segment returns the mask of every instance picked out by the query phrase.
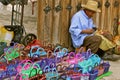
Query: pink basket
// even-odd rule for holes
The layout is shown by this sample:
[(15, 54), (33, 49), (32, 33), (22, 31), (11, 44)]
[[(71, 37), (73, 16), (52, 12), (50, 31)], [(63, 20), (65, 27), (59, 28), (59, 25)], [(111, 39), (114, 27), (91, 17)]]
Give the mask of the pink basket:
[(100, 65), (95, 68), (98, 70), (98, 75), (96, 76), (99, 76), (103, 74), (104, 73), (104, 69), (103, 65)]
[(26, 68), (30, 67), (28, 66), (29, 64), (30, 63), (34, 64), (33, 63), (31, 60), (23, 60), (18, 64), (17, 69), (17, 71), (20, 72), (22, 70), (23, 64), (28, 63), (28, 65), (25, 66), (25, 68)]
[(73, 80), (80, 80), (81, 78), (81, 74), (79, 73), (75, 74), (73, 74), (69, 77)]
[(79, 53), (76, 54), (75, 52), (70, 52), (68, 55), (68, 59), (66, 61), (70, 64), (78, 64), (78, 62), (80, 62), (84, 60), (84, 56), (83, 58), (82, 55)]

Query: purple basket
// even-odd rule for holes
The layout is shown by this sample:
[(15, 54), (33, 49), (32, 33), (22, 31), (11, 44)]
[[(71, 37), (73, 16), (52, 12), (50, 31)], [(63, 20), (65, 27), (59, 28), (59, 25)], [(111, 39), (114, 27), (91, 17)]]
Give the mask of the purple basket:
[(79, 74), (74, 74), (70, 76), (71, 80), (81, 80), (81, 76), (80, 78), (81, 75)]
[(43, 70), (45, 66), (49, 65), (48, 62), (49, 59), (47, 58), (43, 58), (45, 59), (42, 59), (39, 63), (40, 66), (42, 70)]
[(91, 49), (88, 49), (87, 52), (83, 52), (81, 53), (84, 58), (88, 59), (92, 53), (91, 54)]
[(96, 79), (98, 74), (98, 70), (96, 69), (94, 69), (90, 72), (88, 73), (90, 73), (89, 80), (95, 80)]
[(104, 73), (108, 72), (110, 67), (110, 66), (109, 62), (106, 62), (105, 64), (105, 62), (102, 64), (104, 68)]

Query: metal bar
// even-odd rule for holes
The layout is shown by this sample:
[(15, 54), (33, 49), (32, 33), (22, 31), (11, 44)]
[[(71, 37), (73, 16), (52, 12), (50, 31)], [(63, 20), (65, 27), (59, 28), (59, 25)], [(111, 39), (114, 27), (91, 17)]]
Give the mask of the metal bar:
[(23, 26), (23, 20), (24, 8), (24, 4), (22, 4), (21, 16), (21, 24), (20, 22), (21, 26)]
[(20, 24), (19, 20), (15, 19), (13, 19), (15, 22), (16, 25), (17, 23)]
[(12, 27), (13, 26), (13, 22), (14, 12), (14, 5), (12, 5), (12, 12), (11, 23)]
[(13, 12), (18, 14), (21, 15), (21, 13), (17, 11), (13, 10)]

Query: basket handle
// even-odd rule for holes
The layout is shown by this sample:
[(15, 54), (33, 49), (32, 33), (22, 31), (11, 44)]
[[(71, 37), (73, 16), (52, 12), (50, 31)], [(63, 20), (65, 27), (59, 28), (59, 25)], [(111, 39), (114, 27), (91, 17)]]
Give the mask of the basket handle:
[(33, 62), (32, 68), (36, 68), (37, 70), (37, 68), (41, 69), (39, 64), (36, 62), (34, 64)]
[(79, 52), (75, 51), (78, 53), (82, 53), (84, 48), (85, 47), (79, 47), (81, 48), (77, 51)]
[(68, 52), (68, 49), (66, 48), (62, 48), (62, 52), (65, 54), (62, 56), (67, 56)]
[(45, 59), (42, 59), (41, 63), (40, 61), (40, 66), (44, 66), (43, 67), (47, 65), (48, 65), (48, 58), (43, 58)]
[(37, 75), (37, 70), (38, 69), (34, 68), (30, 71), (29, 77), (33, 77), (32, 73), (33, 71), (34, 69), (35, 71), (36, 72), (34, 76)]
[(64, 71), (64, 70), (68, 67), (61, 64), (58, 64), (56, 67), (58, 71), (58, 73), (62, 71), (63, 73)]
[(7, 59), (11, 58), (12, 59), (15, 57), (13, 56), (7, 56), (10, 54), (15, 53), (13, 54), (14, 56), (16, 52), (17, 53), (18, 48), (9, 47), (6, 52), (5, 55)]
[(53, 48), (53, 45), (52, 44), (48, 44), (47, 48)]
[(91, 49), (88, 49), (87, 52), (89, 54), (91, 54)]
[(49, 67), (51, 68), (55, 68), (56, 67), (56, 63), (55, 62), (51, 60), (49, 63)]
[(50, 72), (50, 67), (47, 65), (46, 65), (43, 70), (45, 73)]
[(17, 69), (17, 71), (21, 71), (19, 70), (23, 68), (22, 67), (21, 64), (28, 63), (28, 62), (33, 63), (31, 60), (23, 60), (18, 64)]
[(9, 54), (15, 49), (12, 47), (11, 47), (7, 48), (7, 50), (5, 52), (5, 54)]
[(75, 57), (79, 59), (80, 58), (83, 56), (79, 53), (77, 53)]
[(22, 68), (21, 71), (30, 69), (32, 66), (32, 64), (30, 63), (25, 63)]
[(16, 43), (14, 47), (15, 48), (22, 49), (26, 47), (22, 44)]
[(37, 49), (37, 53), (41, 54), (40, 55), (44, 53), (45, 56), (47, 54), (44, 49), (45, 48), (39, 47), (41, 48)]
[(30, 50), (30, 55), (33, 54), (34, 54), (33, 51), (36, 47), (36, 50), (37, 48), (36, 53), (37, 51), (40, 47), (36, 45), (37, 46), (32, 46)]
[(47, 58), (52, 58), (53, 56), (53, 51), (49, 50), (47, 52)]
[[(15, 80), (23, 80), (23, 78), (21, 77), (26, 76), (27, 78), (24, 80), (29, 80), (29, 76), (25, 74), (23, 74), (19, 73), (21, 74), (17, 73), (14, 79)], [(20, 78), (17, 79), (17, 76), (20, 76)]]
[(57, 46), (54, 51), (54, 55), (58, 56), (57, 55), (57, 52), (56, 54), (57, 50), (60, 51), (61, 47), (62, 46)]
[(74, 57), (75, 59), (76, 55), (75, 52), (71, 52), (68, 54), (68, 58), (71, 59), (71, 57)]
[(23, 60), (17, 65), (20, 65), (27, 62), (34, 63), (30, 60), (29, 60), (25, 59), (27, 60)]

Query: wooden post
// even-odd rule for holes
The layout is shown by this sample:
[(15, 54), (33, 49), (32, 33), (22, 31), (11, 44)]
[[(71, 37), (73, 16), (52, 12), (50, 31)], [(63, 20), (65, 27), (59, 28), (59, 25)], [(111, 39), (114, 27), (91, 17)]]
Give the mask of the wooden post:
[(60, 23), (61, 25), (60, 21), (61, 23), (60, 19), (61, 17), (60, 16), (62, 11), (61, 0), (54, 0), (54, 9), (53, 22), (53, 29), (52, 34), (53, 32), (52, 39), (52, 43), (55, 44), (60, 44), (60, 33), (61, 35), (60, 30)]
[(43, 28), (44, 24), (43, 24), (45, 20), (44, 19), (45, 14), (43, 10), (45, 6), (45, 4), (42, 0), (38, 0), (38, 14), (37, 25), (38, 25), (37, 29), (38, 39), (40, 40), (44, 40), (44, 36), (43, 34), (44, 32), (43, 30), (44, 26)]
[(60, 29), (60, 41), (61, 45), (65, 45), (63, 46), (68, 47), (68, 38), (69, 34), (68, 30), (70, 22), (69, 24), (69, 22), (70, 18), (69, 20), (69, 15), (70, 11), (67, 9), (70, 4), (70, 0), (62, 0), (61, 3), (61, 4), (63, 8), (61, 13), (61, 17), (60, 15), (61, 19), (60, 22), (61, 20)]

